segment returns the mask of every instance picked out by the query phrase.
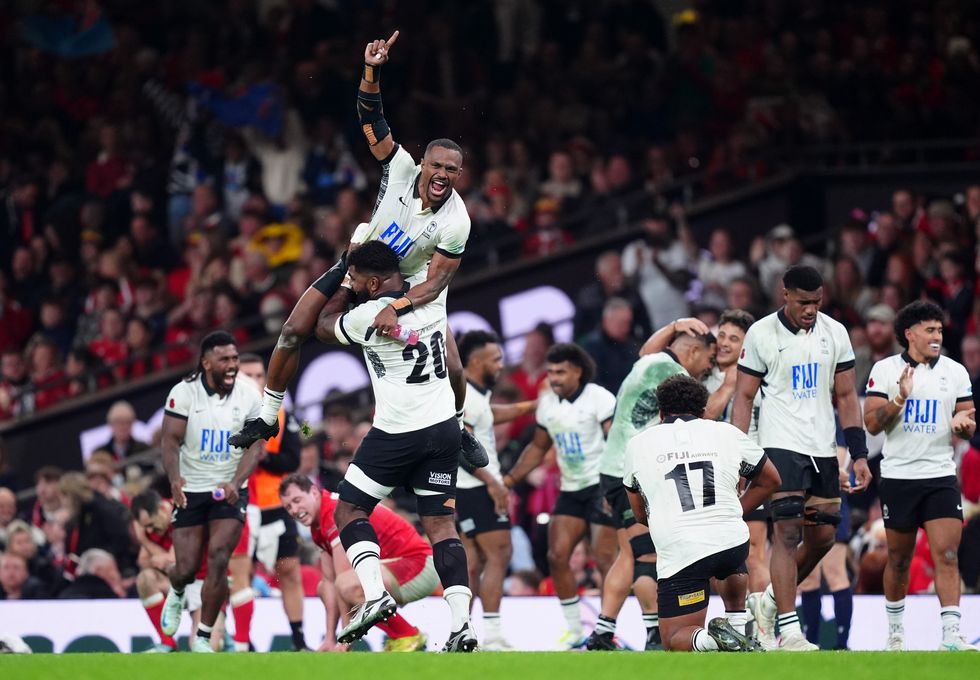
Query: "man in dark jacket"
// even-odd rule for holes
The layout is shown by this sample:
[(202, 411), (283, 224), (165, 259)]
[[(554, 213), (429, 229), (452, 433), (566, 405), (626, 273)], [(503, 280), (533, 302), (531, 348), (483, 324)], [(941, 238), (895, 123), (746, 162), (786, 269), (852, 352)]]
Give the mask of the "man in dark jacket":
[(622, 382), (629, 373), (638, 357), (640, 345), (633, 333), (633, 307), (623, 298), (611, 298), (604, 305), (600, 327), (588, 335), (581, 345), (596, 362), (597, 370), (595, 382), (615, 394)]
[(115, 560), (111, 554), (104, 550), (93, 548), (83, 553), (80, 559), (75, 580), (59, 593), (58, 599), (112, 599), (126, 597), (126, 592), (122, 585), (122, 579)]

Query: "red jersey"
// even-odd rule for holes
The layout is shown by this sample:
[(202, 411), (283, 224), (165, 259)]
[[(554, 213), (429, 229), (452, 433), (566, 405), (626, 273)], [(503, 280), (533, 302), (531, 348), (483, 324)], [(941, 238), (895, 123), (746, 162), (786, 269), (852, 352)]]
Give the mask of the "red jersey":
[[(164, 550), (169, 551), (173, 545), (173, 527), (171, 524), (164, 533), (160, 534), (150, 529), (144, 529), (144, 533), (149, 541), (159, 546)], [(204, 579), (207, 574), (207, 550), (202, 550), (201, 564), (196, 575), (196, 579)]]
[[(411, 557), (425, 557), (433, 555), (431, 547), (417, 532), (414, 527), (396, 513), (379, 503), (370, 515), (370, 522), (378, 536), (380, 547), (380, 560), (384, 560)], [(332, 555), (334, 546), (340, 545), (339, 531), (332, 516), (338, 499), (335, 494), (322, 493), (319, 527), (311, 527), (313, 542)]]

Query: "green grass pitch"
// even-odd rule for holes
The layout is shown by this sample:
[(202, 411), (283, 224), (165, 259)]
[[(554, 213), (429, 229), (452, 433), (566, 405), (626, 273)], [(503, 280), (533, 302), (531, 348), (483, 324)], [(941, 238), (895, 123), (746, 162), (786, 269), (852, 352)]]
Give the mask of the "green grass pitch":
[(450, 678), (457, 680), (505, 678), (509, 680), (571, 680), (576, 677), (594, 680), (658, 677), (674, 680), (800, 678), (807, 680), (855, 680), (889, 678), (911, 678), (915, 680), (980, 678), (980, 653), (918, 653), (846, 652), (742, 654), (590, 653), (550, 653), (479, 653), (470, 655), (353, 653), (345, 654), (306, 654), (284, 653), (195, 655), (184, 653), (164, 655), (119, 654), (11, 655), (0, 657), (0, 678), (7, 680), (109, 679), (114, 680), (221, 680), (234, 677), (254, 680), (296, 678), (371, 678), (375, 680), (397, 680), (403, 678)]

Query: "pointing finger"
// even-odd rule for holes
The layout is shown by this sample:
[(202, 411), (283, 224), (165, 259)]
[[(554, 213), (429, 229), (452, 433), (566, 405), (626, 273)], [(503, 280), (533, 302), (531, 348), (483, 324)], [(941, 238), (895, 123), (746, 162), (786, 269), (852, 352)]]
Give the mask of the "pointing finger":
[(389, 48), (396, 42), (399, 35), (399, 31), (395, 30), (389, 39), (384, 43), (384, 47)]

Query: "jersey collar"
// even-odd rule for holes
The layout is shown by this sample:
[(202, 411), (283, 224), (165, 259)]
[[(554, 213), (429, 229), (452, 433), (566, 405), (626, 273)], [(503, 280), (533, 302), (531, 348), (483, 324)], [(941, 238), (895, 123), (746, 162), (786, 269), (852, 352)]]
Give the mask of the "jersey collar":
[[(907, 350), (902, 352), (901, 356), (902, 360), (914, 368), (920, 364), (912, 358)], [(928, 364), (931, 369), (934, 369), (938, 363), (940, 357), (936, 357), (936, 358), (929, 361)]]
[(566, 401), (569, 403), (574, 403), (583, 392), (588, 383), (580, 385), (578, 390), (571, 395), (567, 400), (559, 396), (559, 401)]
[[(802, 329), (791, 322), (782, 307), (777, 311), (777, 316), (782, 325), (793, 335), (797, 335)], [(814, 326), (808, 332), (812, 331), (816, 327), (815, 323)]]
[(490, 389), (488, 388), (481, 387), (475, 383), (471, 380), (467, 379), (468, 385), (474, 389), (482, 395), (485, 396), (490, 392)]
[(669, 356), (673, 361), (679, 365), (681, 365), (679, 359), (675, 353), (669, 348), (664, 348), (663, 353)]
[[(208, 384), (203, 370), (200, 375), (202, 385), (208, 397), (214, 396), (217, 392), (211, 389)], [(226, 396), (230, 396), (230, 395), (234, 388), (234, 385), (233, 387)]]
[(668, 416), (663, 422), (667, 424), (672, 423), (678, 420), (686, 422), (697, 420), (699, 419), (696, 416), (688, 414), (683, 414), (677, 415)]

